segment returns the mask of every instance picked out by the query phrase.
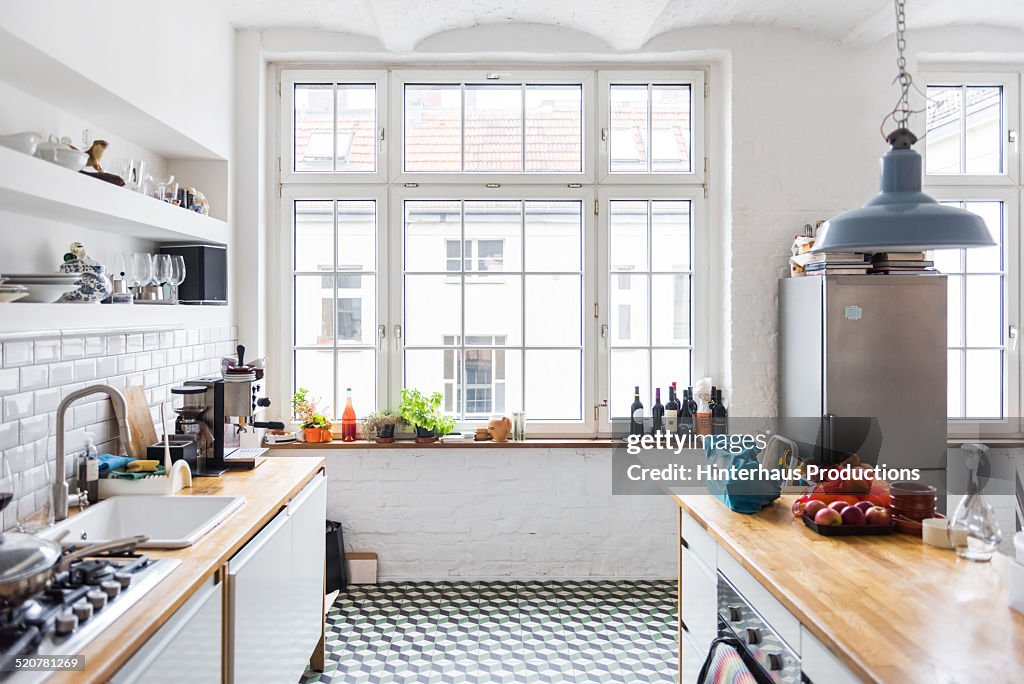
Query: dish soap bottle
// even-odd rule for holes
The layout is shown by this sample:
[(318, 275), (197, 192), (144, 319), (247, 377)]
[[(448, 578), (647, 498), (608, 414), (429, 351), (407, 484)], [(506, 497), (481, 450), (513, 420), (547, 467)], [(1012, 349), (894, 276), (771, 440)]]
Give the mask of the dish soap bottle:
[(348, 442), (352, 442), (356, 441), (357, 429), (357, 420), (352, 401), (352, 392), (351, 388), (346, 388), (346, 404), (342, 416), (342, 441)]
[(85, 433), (86, 445), (85, 450), (79, 460), (77, 477), (79, 490), (87, 492), (89, 504), (95, 504), (98, 500), (98, 493), (99, 467), (98, 452), (92, 433)]
[(969, 472), (967, 493), (960, 502), (949, 524), (949, 529), (962, 533), (952, 538), (965, 540), (956, 547), (957, 555), (968, 560), (983, 562), (989, 561), (1002, 540), (1002, 534), (992, 507), (981, 493), (978, 478), (978, 470), (984, 453), (989, 449), (982, 444), (965, 444), (960, 448), (967, 453), (965, 464)]

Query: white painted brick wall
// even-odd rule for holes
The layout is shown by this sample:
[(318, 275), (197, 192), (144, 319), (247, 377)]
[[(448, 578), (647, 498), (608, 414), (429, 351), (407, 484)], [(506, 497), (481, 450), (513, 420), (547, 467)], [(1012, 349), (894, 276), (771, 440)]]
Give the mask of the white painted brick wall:
[(612, 496), (611, 491), (611, 449), (506, 449), (481, 447), (477, 449), (387, 449), (302, 451), (324, 456), (327, 462), (329, 518), (343, 522), (347, 550), (378, 552), (380, 578), (388, 580), (580, 578), (672, 578), (676, 576), (676, 505), (666, 496)]
[[(121, 390), (128, 385), (143, 385), (147, 391), (155, 423), (159, 422), (159, 403), (170, 399), (169, 388), (188, 378), (217, 372), (221, 356), (235, 354), (237, 328), (228, 326), (190, 330), (174, 329), (127, 333), (114, 331), (62, 334), (58, 331), (0, 335), (0, 450), (14, 473), (16, 501), (3, 512), (2, 529), (14, 528), (19, 510), (24, 514), (38, 510), (44, 506), (47, 474), (53, 477), (56, 443), (55, 437), (56, 409), (63, 397), (87, 385), (105, 383)], [(79, 400), (67, 413), (66, 451), (69, 455), (82, 451), (86, 433), (92, 433), (101, 451), (118, 451), (117, 427), (110, 402), (101, 394)], [(66, 477), (73, 477), (74, 458), (66, 458)]]

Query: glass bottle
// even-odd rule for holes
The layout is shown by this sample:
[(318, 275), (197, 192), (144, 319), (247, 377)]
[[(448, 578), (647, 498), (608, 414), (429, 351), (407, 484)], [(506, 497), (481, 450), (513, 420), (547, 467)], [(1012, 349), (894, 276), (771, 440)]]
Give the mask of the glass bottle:
[(957, 555), (968, 560), (983, 562), (989, 561), (1001, 542), (1002, 536), (994, 511), (980, 490), (978, 479), (978, 469), (984, 452), (988, 450), (983, 444), (964, 444), (961, 448), (967, 453), (965, 464), (969, 472), (967, 493), (960, 502), (949, 524), (950, 530), (957, 534), (951, 536), (957, 544), (956, 549)]
[(357, 429), (357, 420), (352, 401), (352, 392), (351, 388), (346, 388), (346, 404), (342, 416), (342, 441), (348, 442), (352, 442), (356, 441)]

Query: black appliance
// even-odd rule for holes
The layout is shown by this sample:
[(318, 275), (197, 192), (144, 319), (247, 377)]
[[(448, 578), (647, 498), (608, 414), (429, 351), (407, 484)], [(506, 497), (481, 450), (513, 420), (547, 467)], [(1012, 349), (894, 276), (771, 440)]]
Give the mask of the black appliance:
[(160, 253), (183, 256), (186, 273), (185, 279), (178, 290), (179, 303), (193, 305), (227, 305), (227, 254), (225, 245), (197, 244), (173, 244), (160, 246)]

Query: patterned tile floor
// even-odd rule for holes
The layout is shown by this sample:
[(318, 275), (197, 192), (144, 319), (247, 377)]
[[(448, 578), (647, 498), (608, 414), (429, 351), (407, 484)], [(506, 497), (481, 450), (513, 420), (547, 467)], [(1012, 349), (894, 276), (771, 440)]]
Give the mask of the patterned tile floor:
[(600, 684), (615, 682), (671, 684), (675, 682), (677, 637), (674, 627), (676, 591), (674, 581), (595, 582), (545, 581), (541, 582), (447, 582), (390, 583), (354, 587), (340, 596), (328, 613), (328, 663), (323, 673), (307, 672), (300, 682), (340, 684), (547, 684), (551, 683)]

